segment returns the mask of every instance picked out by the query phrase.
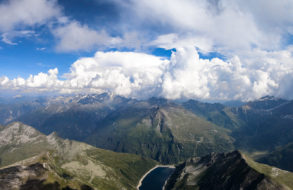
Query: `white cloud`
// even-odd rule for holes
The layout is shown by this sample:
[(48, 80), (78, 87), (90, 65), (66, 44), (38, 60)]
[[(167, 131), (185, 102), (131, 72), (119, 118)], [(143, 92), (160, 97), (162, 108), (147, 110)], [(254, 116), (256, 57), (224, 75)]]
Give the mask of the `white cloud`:
[[(79, 60), (72, 64), (70, 71), (66, 76), (68, 80), (66, 84), (72, 88), (81, 89), (86, 88), (94, 90), (111, 91), (118, 95), (138, 97), (151, 96), (160, 87), (156, 85), (160, 83), (164, 70), (168, 61), (159, 57), (154, 56), (142, 53), (126, 52), (110, 52), (106, 53), (102, 52), (97, 52), (93, 58), (84, 58)], [(144, 95), (140, 93), (144, 91)]]
[(283, 51), (268, 52), (262, 51), (255, 54), (259, 55), (258, 59), (248, 60), (250, 59), (241, 59), (237, 56), (227, 61), (224, 61), (217, 58), (210, 60), (204, 59), (200, 59), (196, 51), (193, 47), (177, 49), (177, 52), (172, 55), (169, 71), (165, 75), (161, 93), (166, 97), (174, 99), (175, 98), (196, 98), (217, 100), (241, 99), (243, 100), (259, 98), (266, 95), (275, 95), (288, 98), (292, 98), (292, 95), (284, 91), (291, 91), (292, 82), (289, 84), (285, 84), (281, 82), (293, 74), (293, 65), (291, 64), (293, 60), (292, 50), (288, 49)]
[(168, 61), (159, 57), (154, 56), (142, 53), (126, 52), (97, 52), (93, 58), (81, 58), (71, 65), (70, 72), (64, 75), (65, 80), (57, 79), (58, 69), (50, 70), (47, 74), (43, 73), (33, 76), (31, 75), (28, 79), (18, 78), (7, 81), (7, 77), (0, 78), (0, 88), (5, 89), (13, 89), (37, 92), (38, 91), (55, 91), (63, 93), (88, 92), (95, 92), (97, 93), (107, 91), (112, 92), (118, 95), (137, 97), (148, 97), (158, 93), (157, 91), (160, 90), (160, 85), (162, 81), (161, 77), (162, 77)]
[[(233, 56), (244, 50), (250, 50), (255, 47), (266, 50), (277, 50), (282, 49), (285, 35), (289, 33), (293, 34), (292, 30), (293, 20), (293, 4), (292, 0), (269, 1), (263, 0), (250, 0), (246, 1), (236, 0), (149, 0), (111, 1), (115, 6), (121, 17), (114, 25), (113, 28), (105, 28), (105, 30), (89, 28), (86, 24), (78, 22), (72, 19), (74, 15), (65, 15), (59, 5), (57, 0), (9, 0), (0, 3), (0, 32), (4, 33), (8, 33), (12, 31), (27, 30), (31, 27), (36, 27), (42, 25), (49, 25), (50, 30), (57, 39), (57, 50), (65, 52), (97, 49), (103, 47), (110, 47), (121, 48), (125, 47), (139, 49), (142, 47), (155, 46), (163, 47), (169, 49), (183, 47), (192, 45), (198, 47), (202, 51), (221, 51), (221, 53)], [(15, 44), (11, 38), (3, 38), (3, 41), (11, 44)], [(114, 37), (108, 34), (107, 31), (113, 29), (117, 32)], [(97, 27), (101, 24), (97, 23)]]
[[(128, 52), (97, 52), (94, 57), (82, 58), (73, 63), (69, 72), (63, 76), (65, 80), (58, 79), (58, 70), (51, 70), (47, 73), (40, 73), (27, 79), (19, 78), (10, 80), (6, 77), (0, 78), (0, 88), (10, 88), (23, 90), (54, 91), (63, 93), (82, 92), (96, 92), (111, 91), (119, 95), (135, 97), (146, 97), (159, 95), (169, 98), (233, 99), (253, 99), (269, 94), (292, 98), (293, 80), (293, 58), (292, 54), (293, 49), (284, 44), (284, 37), (289, 34), (293, 35), (293, 0), (270, 1), (262, 0), (253, 1), (229, 0), (154, 0), (126, 1), (119, 7), (128, 13), (122, 16), (114, 31), (118, 31), (121, 27), (121, 32), (115, 38), (103, 30), (97, 30), (78, 22), (62, 14), (56, 0), (11, 0), (0, 4), (0, 30), (2, 39), (5, 43), (16, 44), (15, 39), (20, 36), (34, 35), (30, 33), (21, 33), (21, 31), (29, 31), (27, 27), (33, 27), (46, 24), (57, 40), (56, 50), (66, 52), (109, 48), (113, 47), (118, 48), (126, 47), (136, 49), (144, 49), (150, 46), (168, 49), (177, 48), (170, 60), (142, 53)], [(223, 60), (216, 58), (209, 60), (200, 58), (195, 48), (196, 46), (201, 53), (215, 51), (224, 55), (228, 60)], [(50, 23), (51, 19), (57, 22)], [(114, 0), (117, 4), (121, 2)]]
[(10, 80), (6, 77), (4, 77), (0, 78), (0, 82), (1, 86), (3, 89), (14, 90), (19, 90), (24, 91), (24, 92), (33, 90), (34, 91), (39, 92), (46, 91), (44, 92), (53, 91), (60, 91), (64, 84), (64, 82), (58, 79), (57, 74), (58, 76), (58, 70), (56, 67), (55, 69), (51, 69), (46, 73), (42, 73), (42, 72), (36, 75), (31, 75), (26, 79), (20, 77)]
[(9, 78), (5, 76), (4, 77), (0, 77), (0, 83), (2, 87), (6, 87), (7, 86), (9, 82)]
[(213, 47), (213, 42), (210, 40), (206, 38), (202, 38), (194, 36), (179, 36), (179, 35), (175, 33), (171, 33), (169, 34), (161, 35), (157, 37), (158, 38), (154, 40), (147, 45), (168, 49), (179, 48), (193, 45), (194, 46), (198, 47), (203, 52), (208, 52), (212, 51)]
[(0, 3), (0, 32), (3, 42), (12, 45), (17, 45), (18, 43), (13, 40), (17, 38), (26, 38), (37, 32), (32, 30), (31, 28), (36, 29), (40, 26), (47, 25), (49, 29), (58, 41), (57, 40), (56, 50), (66, 52), (84, 50), (88, 50), (99, 47), (111, 47), (122, 40), (119, 38), (112, 37), (105, 31), (100, 31), (89, 28), (87, 25), (80, 23), (65, 16), (56, 0), (9, 0), (6, 2)]
[(61, 16), (61, 9), (57, 4), (56, 0), (8, 0), (0, 2), (0, 34), (2, 38), (2, 42), (11, 45), (16, 45), (19, 43), (14, 41), (15, 39), (22, 38), (27, 38), (32, 36), (36, 36), (35, 28), (47, 24), (51, 21), (56, 19)]
[(81, 25), (79, 22), (75, 21), (70, 21), (70, 22), (64, 25), (65, 26), (60, 26), (54, 29), (53, 28), (53, 33), (55, 36), (59, 41), (57, 45), (57, 50), (60, 51), (68, 51), (89, 50), (93, 48), (102, 47), (103, 47), (107, 46), (108, 48), (113, 47), (113, 45), (117, 44), (121, 42), (121, 40), (122, 39), (109, 36), (106, 31), (98, 31), (91, 29), (87, 26), (85, 25)]
[(7, 44), (12, 45), (17, 45), (18, 43), (13, 41), (15, 40), (15, 38), (25, 37), (29, 37), (35, 35), (35, 32), (30, 30), (23, 30), (21, 31), (13, 31), (7, 32), (2, 34), (2, 41)]
[[(134, 23), (144, 23), (142, 24), (153, 23), (153, 27), (162, 28), (163, 33), (158, 36), (156, 42), (160, 42), (162, 38), (171, 37), (166, 35), (175, 33), (177, 38), (175, 43), (169, 43), (168, 48), (173, 45), (173, 49), (181, 43), (186, 43), (187, 39), (191, 39), (188, 45), (196, 46), (205, 51), (210, 51), (210, 47), (214, 47), (214, 51), (221, 51), (228, 54), (238, 53), (239, 51), (248, 50), (255, 47), (268, 50), (277, 50), (282, 48), (283, 38), (290, 30), (293, 24), (293, 3), (291, 0), (271, 1), (259, 0), (255, 1), (227, 0), (174, 0), (170, 1), (166, 0), (147, 0), (135, 1), (133, 0), (131, 6), (138, 21)], [(208, 46), (202, 46), (207, 40)]]
[(0, 4), (0, 11), (1, 15), (0, 20), (0, 31), (3, 32), (13, 31), (19, 28), (38, 25), (46, 23), (47, 21), (60, 15), (60, 9), (56, 4), (56, 0), (8, 0), (10, 1), (5, 1)]
[(10, 80), (6, 77), (0, 78), (0, 88), (5, 89), (14, 89), (26, 91), (52, 91), (64, 93), (94, 92), (98, 93), (107, 91), (119, 95), (128, 97), (143, 98), (154, 96), (161, 96), (172, 99), (189, 98), (194, 98), (210, 100), (228, 100), (235, 99), (248, 100), (258, 98), (267, 95), (275, 95), (287, 98), (293, 98), (292, 94), (293, 78), (293, 51), (292, 47), (282, 51), (272, 51), (270, 52), (259, 50), (254, 51), (259, 56), (252, 60), (248, 57), (245, 59), (236, 56), (226, 61), (216, 58), (210, 60), (206, 59), (201, 59), (194, 47), (187, 47), (183, 48), (178, 48), (172, 55), (170, 60), (155, 56), (142, 53), (128, 52), (97, 52), (94, 57), (82, 58), (72, 64), (69, 72), (63, 76), (64, 80), (58, 79), (58, 69), (51, 70), (47, 73), (40, 73), (27, 79), (19, 78)]

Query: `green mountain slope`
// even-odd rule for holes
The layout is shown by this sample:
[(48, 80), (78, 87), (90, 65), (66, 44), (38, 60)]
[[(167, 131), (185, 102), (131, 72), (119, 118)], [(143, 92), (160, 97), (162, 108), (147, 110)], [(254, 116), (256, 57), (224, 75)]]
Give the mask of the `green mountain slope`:
[(219, 126), (232, 130), (238, 128), (240, 124), (237, 118), (231, 113), (230, 112), (230, 108), (223, 105), (219, 103), (215, 103), (211, 104), (212, 103), (206, 103), (193, 100), (189, 100), (189, 101), (183, 103), (182, 106), (186, 109), (203, 118)]
[(157, 163), (152, 160), (143, 158), (140, 156), (122, 153), (117, 153), (93, 147), (84, 143), (62, 139), (53, 134), (46, 136), (37, 131), (31, 127), (16, 122), (5, 127), (1, 127), (0, 134), (0, 155), (1, 161), (0, 176), (0, 184), (8, 188), (12, 185), (23, 186), (24, 189), (32, 188), (32, 185), (38, 189), (42, 188), (57, 189), (67, 188), (76, 189), (90, 188), (101, 189), (135, 189), (138, 182), (142, 175)]
[(233, 130), (232, 136), (236, 139), (235, 146), (240, 149), (251, 151), (272, 151), (279, 146), (284, 146), (289, 143), (293, 141), (293, 129), (292, 127), (293, 121), (291, 116), (293, 115), (292, 106), (293, 102), (277, 99), (272, 99), (266, 100), (267, 99), (251, 102), (244, 106), (237, 108), (232, 108), (231, 112), (240, 120), (242, 121), (241, 127), (237, 129)]
[(276, 190), (284, 190), (293, 188), (293, 173), (285, 171), (265, 165), (257, 163), (248, 158), (237, 151), (225, 154), (224, 153), (218, 154), (213, 153), (201, 158), (192, 158), (177, 166), (175, 171), (169, 179), (165, 187), (166, 190), (178, 190), (182, 189), (187, 190), (191, 189), (206, 190), (211, 190), (215, 189), (220, 190), (234, 189), (253, 190), (263, 190), (267, 189)]
[(264, 155), (256, 160), (258, 160), (260, 162), (274, 166), (275, 166), (282, 169), (292, 171), (293, 173), (293, 166), (292, 162), (293, 158), (293, 143), (291, 143), (283, 147), (280, 147), (268, 154)]
[(95, 131), (86, 141), (90, 144), (107, 149), (122, 152), (128, 152), (150, 157), (163, 163), (174, 163), (192, 156), (201, 156), (214, 151), (219, 152), (224, 152), (233, 149), (233, 140), (229, 135), (230, 131), (226, 129), (217, 126), (207, 121), (180, 107), (168, 104), (158, 105), (154, 105), (143, 102), (131, 106), (127, 106), (117, 110), (105, 118), (102, 122), (98, 123), (98, 127)]

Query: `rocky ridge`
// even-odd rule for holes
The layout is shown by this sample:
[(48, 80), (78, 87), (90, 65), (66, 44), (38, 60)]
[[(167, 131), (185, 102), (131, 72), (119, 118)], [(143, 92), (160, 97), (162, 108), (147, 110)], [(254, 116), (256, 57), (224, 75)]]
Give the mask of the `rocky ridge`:
[(195, 189), (202, 190), (225, 190), (229, 189), (232, 190), (236, 189), (249, 190), (263, 190), (267, 189), (276, 190), (286, 190), (291, 189), (293, 184), (289, 181), (293, 179), (293, 174), (289, 172), (256, 163), (243, 155), (238, 151), (227, 153), (213, 153), (201, 158), (192, 158), (177, 166), (175, 171), (169, 179), (165, 187), (165, 190)]

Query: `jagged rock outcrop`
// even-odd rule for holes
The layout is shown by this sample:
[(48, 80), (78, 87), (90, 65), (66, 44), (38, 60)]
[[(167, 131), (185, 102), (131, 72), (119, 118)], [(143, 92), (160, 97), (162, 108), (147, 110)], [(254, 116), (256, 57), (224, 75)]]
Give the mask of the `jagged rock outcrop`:
[[(50, 183), (44, 183), (47, 179), (49, 170), (44, 167), (43, 164), (37, 163), (26, 166), (19, 166), (21, 165), (8, 167), (9, 168), (0, 169), (0, 189), (5, 190), (17, 189), (24, 190), (35, 190), (39, 189), (46, 190), (57, 190), (61, 189), (61, 185), (57, 181)], [(82, 185), (83, 188), (94, 189), (86, 185)], [(74, 190), (73, 189), (67, 186), (62, 189), (72, 190)]]

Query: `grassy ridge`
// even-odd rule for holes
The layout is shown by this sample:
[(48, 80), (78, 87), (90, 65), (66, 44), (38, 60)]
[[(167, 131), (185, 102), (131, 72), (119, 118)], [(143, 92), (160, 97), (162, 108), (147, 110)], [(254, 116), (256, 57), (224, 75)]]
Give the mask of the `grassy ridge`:
[(274, 180), (281, 184), (285, 185), (291, 189), (293, 189), (293, 173), (276, 168), (268, 165), (259, 163), (254, 161), (250, 158), (244, 155), (243, 156), (248, 164), (250, 166), (260, 173), (264, 174)]

